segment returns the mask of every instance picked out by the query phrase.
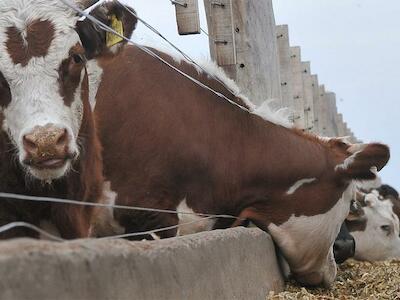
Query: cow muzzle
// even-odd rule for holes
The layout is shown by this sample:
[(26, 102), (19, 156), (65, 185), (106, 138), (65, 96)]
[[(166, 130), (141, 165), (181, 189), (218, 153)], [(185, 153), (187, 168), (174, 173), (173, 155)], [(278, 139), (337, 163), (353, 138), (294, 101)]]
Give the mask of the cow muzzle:
[[(70, 146), (69, 147), (72, 138), (67, 129), (65, 128), (61, 128), (53, 124), (49, 124), (45, 126), (37, 126), (31, 131), (23, 136), (23, 146), (25, 153), (25, 157), (22, 162), (26, 166), (35, 171), (33, 175), (42, 179), (54, 179), (63, 176), (70, 161), (77, 155), (75, 151), (71, 151)], [(44, 176), (38, 175), (41, 171), (57, 171), (57, 170), (61, 172), (55, 172), (51, 175), (47, 172), (47, 177), (51, 178), (41, 178)]]
[(354, 238), (350, 238), (348, 239), (337, 239), (335, 242), (333, 247), (335, 260), (337, 264), (340, 264), (344, 262), (349, 258), (354, 257), (355, 253), (355, 242)]

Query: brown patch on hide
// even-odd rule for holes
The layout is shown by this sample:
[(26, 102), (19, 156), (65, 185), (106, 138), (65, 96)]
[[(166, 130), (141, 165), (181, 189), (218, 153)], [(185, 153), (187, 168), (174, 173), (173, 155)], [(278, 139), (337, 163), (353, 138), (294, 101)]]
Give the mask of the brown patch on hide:
[(348, 228), (349, 232), (361, 231), (365, 231), (367, 224), (367, 218), (360, 218), (362, 219), (352, 220), (346, 220), (345, 222)]
[(65, 105), (69, 107), (74, 100), (76, 91), (81, 81), (81, 76), (85, 61), (84, 55), (84, 51), (83, 47), (77, 44), (71, 48), (69, 58), (65, 59), (61, 64), (59, 68), (59, 81), (58, 79), (60, 93), (63, 98)]
[(55, 31), (54, 26), (49, 20), (35, 20), (27, 26), (24, 33), (16, 27), (7, 27), (6, 34), (8, 38), (6, 45), (7, 50), (14, 64), (20, 64), (25, 67), (33, 57), (45, 57), (48, 53), (51, 43), (54, 38)]

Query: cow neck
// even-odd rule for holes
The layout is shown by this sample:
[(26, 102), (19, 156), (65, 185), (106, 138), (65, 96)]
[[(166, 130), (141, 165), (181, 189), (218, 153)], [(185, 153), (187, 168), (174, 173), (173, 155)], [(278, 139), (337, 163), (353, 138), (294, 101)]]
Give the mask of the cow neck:
[[(68, 185), (70, 186), (69, 196), (77, 199), (83, 201), (95, 202), (100, 197), (102, 188), (103, 179), (102, 175), (103, 169), (101, 150), (101, 146), (96, 127), (94, 112), (92, 112), (89, 101), (84, 101), (84, 109), (83, 118), (79, 133), (78, 139), (81, 149), (79, 159), (74, 164), (74, 168), (77, 172), (72, 171), (67, 178)], [(82, 99), (89, 99), (88, 78), (86, 76), (83, 82), (82, 91)]]
[[(335, 163), (330, 155), (326, 145), (316, 138), (303, 133), (295, 129), (289, 129), (264, 121), (260, 121), (255, 117), (256, 126), (248, 126), (257, 128), (247, 134), (251, 137), (243, 146), (247, 154), (242, 156), (242, 166), (248, 166), (246, 170), (238, 172), (247, 176), (247, 181), (243, 188), (243, 194), (240, 199), (248, 199), (245, 205), (252, 206), (251, 200), (255, 206), (267, 212), (268, 216), (273, 216), (270, 221), (276, 224), (280, 224), (286, 221), (292, 216), (312, 216), (326, 213), (335, 205), (348, 185), (335, 182), (334, 167)], [(290, 187), (300, 180), (311, 180), (319, 183), (328, 182), (334, 183), (325, 186), (322, 195), (317, 195), (305, 188), (300, 188), (291, 195), (286, 194)], [(328, 201), (325, 199), (333, 199)]]

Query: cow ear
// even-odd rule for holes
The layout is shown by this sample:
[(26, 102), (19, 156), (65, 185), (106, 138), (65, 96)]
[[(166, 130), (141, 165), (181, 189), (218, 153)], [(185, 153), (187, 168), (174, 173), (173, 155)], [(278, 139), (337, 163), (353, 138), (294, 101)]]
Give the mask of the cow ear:
[[(86, 52), (86, 58), (91, 59), (105, 53), (116, 54), (127, 41), (115, 34), (107, 32), (87, 18), (85, 19), (77, 23), (76, 28)], [(90, 12), (90, 15), (97, 19), (97, 20), (110, 27), (123, 36), (129, 40), (136, 27), (137, 23), (136, 12), (130, 7), (123, 4), (118, 1), (110, 1), (98, 6)]]
[(371, 208), (377, 205), (378, 201), (379, 201), (375, 194), (371, 193), (366, 195), (364, 201), (366, 205), (367, 206)]
[(347, 156), (342, 163), (338, 164), (335, 168), (336, 173), (342, 178), (346, 180), (374, 180), (377, 176), (377, 171), (379, 171), (388, 163), (390, 156), (390, 151), (387, 145), (376, 143), (372, 143), (370, 144), (357, 144), (347, 145)]

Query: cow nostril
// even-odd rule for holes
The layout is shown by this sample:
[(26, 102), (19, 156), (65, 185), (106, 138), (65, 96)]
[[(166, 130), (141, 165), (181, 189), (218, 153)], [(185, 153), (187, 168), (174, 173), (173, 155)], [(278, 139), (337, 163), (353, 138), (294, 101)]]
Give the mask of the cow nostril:
[(57, 145), (60, 146), (65, 146), (67, 144), (68, 140), (68, 133), (66, 129), (65, 128), (58, 138), (56, 142)]
[(29, 152), (33, 152), (37, 150), (38, 148), (38, 146), (32, 138), (28, 135), (27, 135), (23, 137), (23, 143), (26, 151), (27, 150)]

